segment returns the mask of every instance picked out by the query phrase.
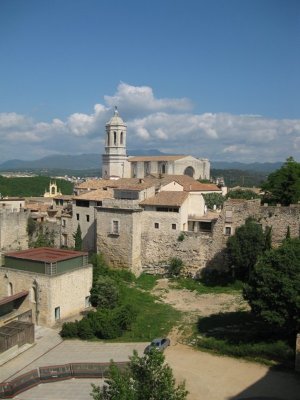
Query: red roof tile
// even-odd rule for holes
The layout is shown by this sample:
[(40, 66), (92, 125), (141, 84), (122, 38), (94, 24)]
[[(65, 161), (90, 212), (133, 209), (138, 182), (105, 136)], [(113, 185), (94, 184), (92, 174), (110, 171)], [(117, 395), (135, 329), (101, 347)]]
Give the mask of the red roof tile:
[(56, 248), (40, 247), (41, 248), (36, 248), (25, 250), (14, 252), (5, 253), (5, 256), (21, 259), (25, 259), (30, 260), (44, 262), (57, 262), (82, 256), (86, 256), (89, 254), (86, 252), (82, 252), (73, 250), (57, 249)]

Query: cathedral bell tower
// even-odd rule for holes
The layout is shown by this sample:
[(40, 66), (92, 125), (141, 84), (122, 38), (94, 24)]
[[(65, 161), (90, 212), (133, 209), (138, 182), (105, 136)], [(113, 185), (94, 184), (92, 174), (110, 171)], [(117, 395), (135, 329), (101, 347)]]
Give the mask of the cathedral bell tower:
[(115, 179), (120, 178), (127, 177), (128, 164), (126, 152), (126, 134), (127, 126), (119, 115), (117, 107), (115, 107), (114, 115), (106, 125), (105, 152), (102, 156), (102, 177), (105, 179)]

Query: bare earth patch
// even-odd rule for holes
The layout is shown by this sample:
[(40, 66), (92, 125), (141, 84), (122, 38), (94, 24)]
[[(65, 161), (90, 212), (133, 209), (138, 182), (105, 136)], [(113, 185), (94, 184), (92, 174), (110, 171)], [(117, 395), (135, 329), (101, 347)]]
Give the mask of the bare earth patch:
[(289, 373), (274, 371), (265, 366), (228, 357), (218, 356), (202, 352), (184, 344), (184, 340), (191, 330), (193, 324), (199, 316), (207, 316), (214, 313), (239, 311), (247, 309), (248, 305), (239, 294), (202, 294), (184, 289), (175, 289), (171, 287), (168, 279), (159, 279), (152, 292), (164, 302), (171, 305), (176, 309), (185, 313), (181, 325), (176, 327), (169, 333), (172, 345), (165, 351), (166, 359), (173, 370), (177, 381), (186, 380), (186, 386), (189, 391), (188, 400), (232, 400), (264, 398), (266, 400), (298, 400), (300, 391), (300, 381), (297, 376)]
[(197, 316), (206, 316), (221, 312), (230, 312), (247, 309), (248, 307), (247, 303), (245, 302), (240, 294), (199, 294), (195, 291), (190, 291), (186, 289), (174, 289), (171, 287), (168, 279), (160, 279), (152, 292), (155, 295), (161, 298), (163, 302), (171, 305), (176, 309), (184, 312), (197, 313)]

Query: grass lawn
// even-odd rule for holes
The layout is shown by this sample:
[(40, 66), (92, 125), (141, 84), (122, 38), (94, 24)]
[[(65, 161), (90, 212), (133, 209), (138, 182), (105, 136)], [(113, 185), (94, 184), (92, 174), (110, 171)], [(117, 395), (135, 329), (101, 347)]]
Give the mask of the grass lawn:
[(146, 274), (142, 274), (139, 278), (135, 279), (134, 282), (120, 284), (119, 288), (121, 293), (122, 304), (129, 304), (134, 306), (137, 316), (131, 327), (131, 330), (124, 332), (122, 336), (112, 341), (132, 342), (149, 341), (156, 337), (163, 337), (167, 336), (169, 332), (181, 319), (181, 313), (170, 306), (161, 302), (158, 298), (149, 293), (154, 286), (156, 282), (160, 277)]
[(223, 286), (215, 285), (208, 285), (204, 283), (199, 280), (197, 280), (190, 278), (184, 278), (178, 277), (180, 278), (172, 278), (171, 283), (172, 281), (172, 287), (176, 289), (187, 289), (192, 291), (196, 291), (200, 294), (221, 293), (226, 293), (230, 294), (231, 293), (235, 294), (242, 291), (243, 282), (238, 281), (233, 282), (235, 283), (229, 283)]
[(281, 333), (273, 330), (264, 323), (256, 318), (249, 312), (235, 312), (215, 314), (208, 317), (199, 318), (197, 326), (198, 330), (198, 334), (196, 340), (196, 344), (199, 349), (215, 353), (248, 359), (264, 363), (270, 365), (281, 365), (289, 368), (294, 366), (294, 350), (289, 343), (287, 338)]

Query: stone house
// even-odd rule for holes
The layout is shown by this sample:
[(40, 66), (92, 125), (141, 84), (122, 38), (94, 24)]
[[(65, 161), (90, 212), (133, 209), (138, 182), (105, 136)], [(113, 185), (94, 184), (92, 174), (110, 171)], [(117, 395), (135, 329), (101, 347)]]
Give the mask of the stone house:
[(89, 294), (92, 284), (92, 267), (88, 262), (88, 256), (86, 252), (80, 252), (67, 250), (48, 248), (37, 248), (14, 252), (6, 253), (4, 263), (0, 268), (0, 297), (5, 296), (14, 296), (22, 293), (25, 310), (32, 312), (32, 319), (34, 323), (51, 327), (57, 323), (78, 314), (89, 306)]
[(113, 182), (117, 187), (113, 188), (114, 194), (114, 199), (104, 199), (102, 205), (97, 208), (97, 250), (102, 253), (110, 265), (129, 268), (136, 274), (140, 273), (144, 265), (166, 261), (173, 251), (170, 246), (167, 252), (168, 243), (173, 242), (177, 243), (180, 233), (188, 231), (190, 218), (193, 218), (194, 223), (202, 218), (206, 211), (202, 193), (207, 192), (220, 192), (219, 188), (214, 185), (201, 184), (188, 176), (167, 176), (162, 178), (150, 177), (143, 179), (121, 179)]

